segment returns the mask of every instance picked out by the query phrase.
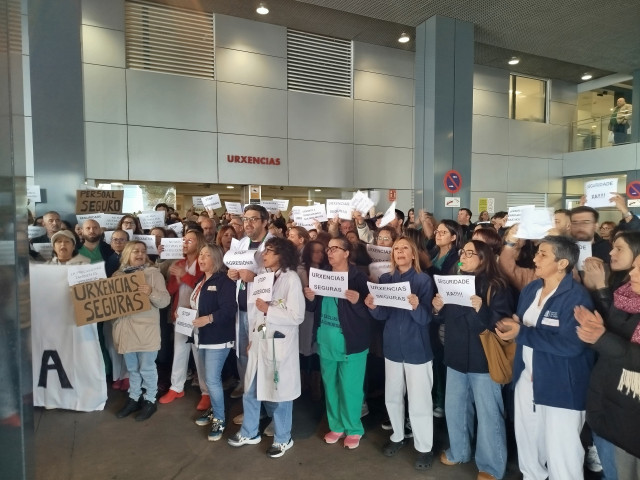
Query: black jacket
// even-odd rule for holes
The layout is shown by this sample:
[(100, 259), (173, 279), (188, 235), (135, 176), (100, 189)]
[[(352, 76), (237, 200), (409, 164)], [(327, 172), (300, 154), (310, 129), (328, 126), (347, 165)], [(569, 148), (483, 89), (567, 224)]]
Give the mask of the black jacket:
[(213, 274), (202, 286), (200, 293), (198, 305), (198, 316), (213, 314), (213, 323), (207, 325), (199, 328), (199, 344), (206, 345), (224, 344), (235, 340), (235, 324), (237, 307), (236, 298), (236, 283), (228, 278), (227, 274), (219, 271)]

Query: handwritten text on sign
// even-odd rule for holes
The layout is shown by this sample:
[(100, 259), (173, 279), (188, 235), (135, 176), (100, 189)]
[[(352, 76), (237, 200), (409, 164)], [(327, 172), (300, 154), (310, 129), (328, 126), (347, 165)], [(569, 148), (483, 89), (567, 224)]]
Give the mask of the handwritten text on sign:
[(255, 303), (258, 297), (266, 302), (270, 302), (272, 298), (272, 289), (274, 281), (274, 272), (268, 272), (258, 275), (254, 279), (254, 281), (249, 284), (247, 303)]
[(103, 261), (98, 263), (83, 265), (72, 265), (68, 267), (68, 281), (70, 287), (81, 283), (99, 280), (107, 278), (105, 268), (105, 262)]
[(124, 194), (124, 190), (78, 190), (76, 193), (76, 213), (96, 213), (100, 212), (105, 213), (122, 213), (122, 207)]
[(340, 298), (346, 298), (345, 293), (348, 288), (348, 272), (334, 272), (311, 268), (309, 274), (309, 286), (316, 294), (324, 296)]
[(392, 249), (391, 247), (378, 246), (370, 244), (367, 244), (366, 247), (367, 252), (371, 258), (375, 262), (382, 261), (386, 261), (386, 262), (390, 261)]
[(592, 243), (588, 241), (578, 241), (577, 244), (580, 250), (577, 268), (580, 271), (584, 271), (584, 265), (586, 258), (592, 257)]
[(191, 309), (183, 307), (178, 307), (177, 312), (175, 326), (175, 331), (182, 334), (186, 336), (191, 336), (194, 328), (193, 323), (197, 316), (196, 310)]
[(256, 250), (229, 250), (224, 256), (224, 264), (230, 269), (234, 269), (239, 270), (244, 269), (256, 272), (258, 267), (255, 258)]
[(617, 190), (618, 188), (618, 178), (608, 178), (610, 179), (605, 179), (590, 181), (585, 183), (586, 206), (596, 208), (612, 206), (614, 202), (610, 202), (610, 199)]
[(409, 282), (403, 282), (387, 284), (378, 284), (370, 282), (367, 282), (368, 287), (371, 294), (374, 298), (374, 304), (377, 306), (385, 306), (411, 310), (412, 308), (408, 301), (407, 297), (411, 294), (411, 291)]
[(183, 243), (182, 239), (178, 238), (161, 238), (161, 245), (163, 246), (163, 250), (160, 255), (160, 259), (180, 259), (184, 258), (183, 249)]
[(145, 284), (144, 272), (139, 271), (132, 274), (120, 275), (98, 281), (83, 283), (71, 287), (71, 294), (74, 306), (76, 324), (80, 326), (103, 321), (112, 320), (119, 317), (151, 309), (149, 296), (137, 290), (139, 286)]
[(445, 304), (454, 304), (464, 306), (471, 307), (471, 296), (475, 295), (475, 277), (466, 275), (454, 275), (444, 276), (434, 275), (434, 278), (438, 292), (441, 296)]

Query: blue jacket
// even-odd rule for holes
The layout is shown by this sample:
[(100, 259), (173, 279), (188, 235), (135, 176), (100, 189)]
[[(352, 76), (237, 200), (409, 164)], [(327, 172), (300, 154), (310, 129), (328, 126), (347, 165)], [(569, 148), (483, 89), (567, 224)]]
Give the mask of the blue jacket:
[(419, 297), (420, 302), (416, 310), (406, 310), (398, 308), (380, 306), (370, 311), (372, 316), (377, 320), (386, 321), (383, 334), (383, 352), (386, 359), (397, 363), (405, 362), (411, 364), (423, 364), (433, 360), (433, 355), (430, 345), (428, 324), (431, 320), (431, 303), (434, 293), (433, 281), (427, 274), (416, 272), (414, 267), (402, 274), (397, 270), (381, 275), (379, 284), (395, 283), (409, 281), (411, 292)]
[(235, 340), (235, 319), (237, 307), (236, 298), (236, 286), (235, 282), (229, 279), (225, 272), (218, 271), (205, 281), (201, 288), (198, 305), (198, 316), (213, 314), (213, 323), (204, 326), (199, 329), (199, 343), (203, 345), (213, 345), (227, 343)]
[[(516, 339), (517, 347), (514, 365), (513, 385), (515, 385), (524, 369), (523, 345), (533, 348), (533, 387), (534, 403), (543, 405), (576, 410), (585, 410), (587, 392), (591, 370), (594, 362), (594, 355), (592, 350), (578, 338), (576, 331), (578, 324), (574, 316), (574, 307), (580, 304), (593, 311), (593, 303), (586, 289), (574, 281), (570, 272), (561, 281), (556, 291), (547, 301), (534, 327), (522, 325)], [(521, 320), (525, 312), (534, 301), (537, 291), (544, 286), (542, 280), (534, 280), (521, 291), (517, 310), (517, 314)]]

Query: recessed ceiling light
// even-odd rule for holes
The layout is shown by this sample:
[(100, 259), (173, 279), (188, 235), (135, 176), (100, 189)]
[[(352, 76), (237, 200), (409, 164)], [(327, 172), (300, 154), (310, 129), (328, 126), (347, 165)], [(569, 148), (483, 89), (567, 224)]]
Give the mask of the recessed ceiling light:
[(580, 78), (584, 81), (586, 81), (592, 79), (592, 75), (588, 73), (586, 73)]
[(408, 34), (404, 32), (403, 32), (399, 38), (398, 37), (398, 42), (402, 43), (406, 43), (410, 41), (410, 38)]
[(515, 65), (519, 64), (520, 60), (519, 58), (514, 56), (515, 57), (511, 57), (511, 58), (508, 62), (509, 65)]
[(322, 190), (318, 188), (313, 191), (317, 192), (321, 192)]
[(226, 185), (228, 186), (225, 188), (230, 189), (234, 189), (234, 186), (230, 185)]
[(256, 10), (257, 13), (261, 15), (265, 15), (269, 13), (269, 9), (262, 3), (260, 3), (258, 8)]

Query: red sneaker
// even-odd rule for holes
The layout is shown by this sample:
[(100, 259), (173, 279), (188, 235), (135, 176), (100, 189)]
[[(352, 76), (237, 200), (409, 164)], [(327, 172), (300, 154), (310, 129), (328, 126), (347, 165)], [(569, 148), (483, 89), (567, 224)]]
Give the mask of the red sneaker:
[(202, 411), (209, 409), (211, 405), (210, 398), (210, 396), (206, 394), (203, 394), (197, 406), (197, 410)]
[(341, 432), (337, 432), (329, 431), (324, 437), (324, 441), (328, 444), (333, 444), (337, 443), (339, 439), (344, 438), (345, 434)]
[(157, 401), (162, 404), (167, 404), (173, 402), (175, 399), (184, 397), (184, 391), (182, 392), (177, 392), (171, 389)]
[(344, 447), (348, 449), (354, 449), (358, 447), (360, 442), (361, 436), (362, 435), (348, 435), (344, 440)]

